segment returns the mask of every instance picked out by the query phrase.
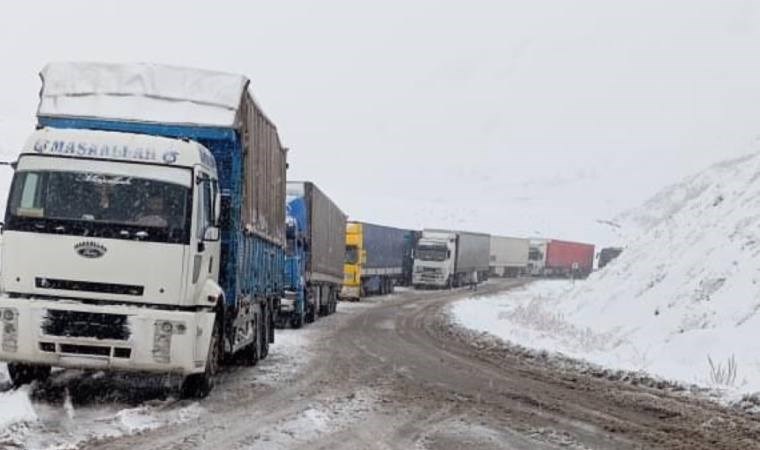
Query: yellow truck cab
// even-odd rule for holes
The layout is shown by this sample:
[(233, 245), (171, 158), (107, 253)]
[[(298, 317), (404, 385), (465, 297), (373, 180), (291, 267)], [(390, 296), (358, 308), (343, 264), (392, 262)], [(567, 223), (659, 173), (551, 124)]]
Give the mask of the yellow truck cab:
[(341, 294), (341, 298), (352, 300), (358, 300), (361, 296), (361, 287), (362, 265), (363, 260), (366, 260), (366, 253), (363, 248), (362, 223), (348, 222), (346, 225), (346, 253), (344, 267), (344, 281)]

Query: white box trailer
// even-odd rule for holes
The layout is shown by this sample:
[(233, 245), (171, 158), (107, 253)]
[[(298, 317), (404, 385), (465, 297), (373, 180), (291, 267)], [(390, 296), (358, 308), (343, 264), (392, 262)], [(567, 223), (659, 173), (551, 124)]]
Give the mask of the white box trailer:
[(515, 277), (525, 274), (528, 269), (530, 244), (530, 239), (512, 237), (498, 236), (491, 236), (490, 247), (490, 269), (492, 275), (502, 277)]

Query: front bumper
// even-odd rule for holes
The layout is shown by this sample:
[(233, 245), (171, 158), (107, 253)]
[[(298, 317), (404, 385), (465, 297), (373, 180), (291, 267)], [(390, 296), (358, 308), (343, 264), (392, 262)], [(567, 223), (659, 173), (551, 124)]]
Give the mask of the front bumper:
[[(0, 360), (14, 362), (46, 365), (69, 368), (168, 373), (186, 375), (204, 372), (214, 318), (213, 312), (192, 312), (159, 310), (136, 306), (90, 305), (73, 301), (30, 299), (13, 299), (0, 296), (0, 316), (3, 323), (0, 332)], [(90, 327), (82, 317), (92, 321), (96, 318), (121, 316), (125, 318), (123, 328), (129, 331), (118, 337), (105, 331), (110, 336), (106, 338), (95, 336), (104, 333), (102, 322)], [(55, 311), (59, 321), (51, 326), (51, 311)]]
[(446, 278), (442, 274), (426, 272), (421, 273), (413, 273), (413, 285), (422, 286), (427, 286), (442, 287), (446, 286)]
[(346, 286), (344, 285), (341, 290), (340, 297), (342, 299), (358, 299), (361, 297), (360, 292), (360, 286)]

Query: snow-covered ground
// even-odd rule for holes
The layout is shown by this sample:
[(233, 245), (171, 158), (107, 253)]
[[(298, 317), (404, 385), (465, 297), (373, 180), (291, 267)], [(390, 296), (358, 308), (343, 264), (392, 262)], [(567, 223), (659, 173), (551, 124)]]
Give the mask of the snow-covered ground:
[[(168, 392), (154, 385), (137, 380), (135, 387), (124, 387), (125, 380), (116, 375), (82, 373), (77, 371), (56, 371), (44, 387), (34, 386), (0, 392), (0, 448), (55, 449), (77, 449), (81, 443), (98, 439), (137, 434), (145, 431), (193, 421), (206, 413), (205, 403), (164, 398)], [(227, 389), (233, 390), (240, 384), (274, 385), (291, 382), (312, 359), (314, 355), (311, 343), (317, 341), (324, 329), (310, 327), (299, 330), (278, 330), (276, 343), (267, 359), (254, 368), (237, 369), (221, 375), (219, 385), (208, 399), (213, 402), (213, 396), (224, 396)], [(316, 405), (312, 411), (306, 410), (301, 420), (306, 423), (323, 415), (332, 427), (334, 412), (318, 409)], [(9, 387), (6, 367), (4, 363), (0, 368), (0, 386)], [(135, 402), (131, 395), (143, 396), (142, 390), (149, 390), (144, 400)]]
[(96, 402), (92, 404), (74, 406), (67, 391), (61, 403), (34, 400), (33, 387), (27, 387), (20, 389), (0, 393), (0, 448), (51, 449), (76, 449), (80, 443), (90, 440), (134, 434), (196, 419), (205, 412), (198, 402), (177, 402), (171, 399), (150, 401), (134, 407), (126, 407), (121, 403)]
[(760, 391), (760, 231), (760, 155), (751, 155), (740, 159), (724, 162), (666, 189), (641, 207), (622, 216), (640, 227), (640, 233), (630, 239), (622, 255), (607, 267), (584, 281), (542, 281), (506, 295), (463, 301), (453, 306), (453, 314), (462, 325), (487, 332), (521, 345), (554, 351), (612, 368), (639, 371), (682, 382), (720, 388), (730, 395)]

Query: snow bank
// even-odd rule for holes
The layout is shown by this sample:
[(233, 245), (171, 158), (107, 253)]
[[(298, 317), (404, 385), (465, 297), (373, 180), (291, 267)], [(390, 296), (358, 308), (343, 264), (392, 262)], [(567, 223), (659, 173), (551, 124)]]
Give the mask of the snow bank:
[(557, 351), (609, 367), (641, 371), (684, 382), (724, 388), (730, 393), (760, 392), (760, 211), (760, 154), (724, 162), (663, 191), (639, 209), (626, 214), (625, 218), (639, 225), (643, 231), (629, 241), (623, 254), (603, 270), (580, 282), (540, 282), (508, 295), (460, 302), (453, 307), (453, 313), (463, 325), (488, 332), (526, 346)]

